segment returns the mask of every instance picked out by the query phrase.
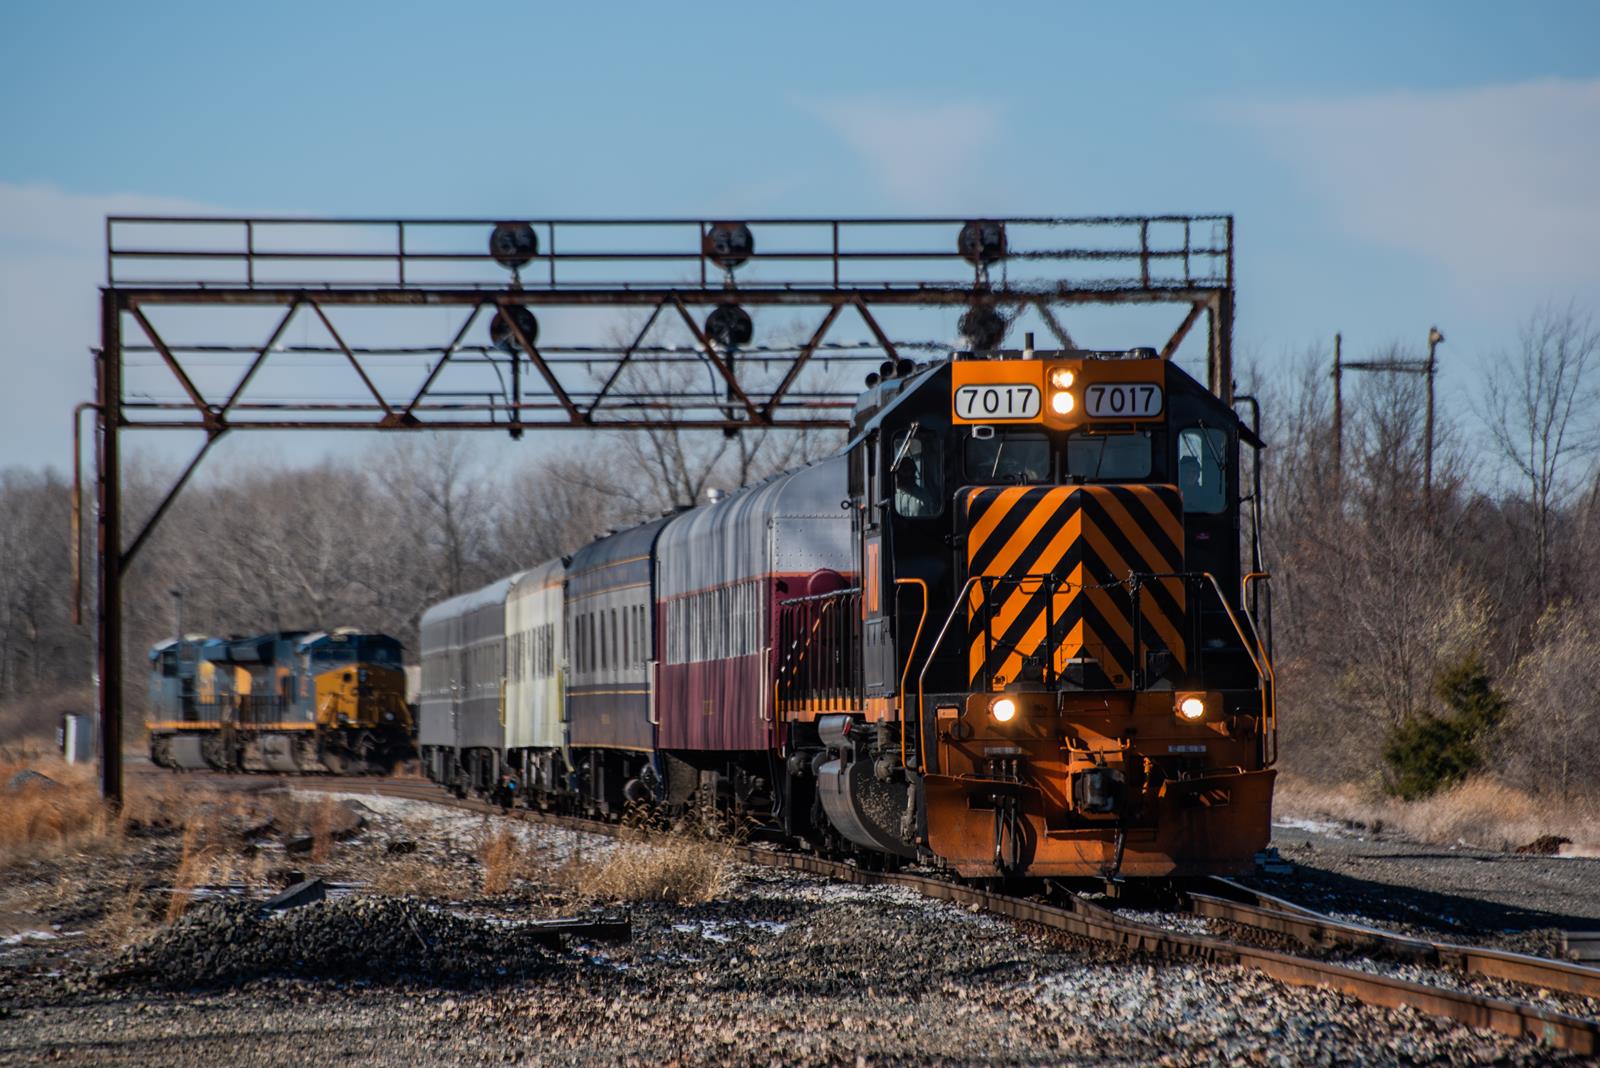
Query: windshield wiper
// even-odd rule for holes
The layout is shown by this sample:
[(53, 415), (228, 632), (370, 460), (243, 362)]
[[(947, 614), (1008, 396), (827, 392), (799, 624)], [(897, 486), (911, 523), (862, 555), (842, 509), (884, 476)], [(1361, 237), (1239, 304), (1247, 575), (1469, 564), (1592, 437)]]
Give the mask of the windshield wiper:
[(920, 427), (920, 421), (913, 421), (908, 428), (904, 439), (891, 464), (890, 473), (893, 474), (897, 472), (899, 467), (907, 455)]

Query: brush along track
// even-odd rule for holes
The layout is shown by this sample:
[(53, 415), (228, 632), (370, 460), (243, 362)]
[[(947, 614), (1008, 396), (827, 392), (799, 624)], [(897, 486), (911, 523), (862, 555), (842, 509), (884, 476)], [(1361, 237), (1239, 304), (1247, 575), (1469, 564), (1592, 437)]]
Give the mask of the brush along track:
[[(1248, 967), (1289, 985), (1331, 988), (1372, 1006), (1415, 1010), (1587, 1055), (1600, 1054), (1600, 1020), (1569, 1014), (1530, 1003), (1363, 970), (1327, 960), (1252, 945), (1211, 934), (1178, 931), (1130, 919), (1091, 902), (1072, 897), (1058, 903), (995, 893), (934, 875), (866, 871), (848, 863), (769, 847), (733, 845), (730, 853), (742, 862), (805, 872), (862, 885), (890, 885), (908, 888), (926, 897), (978, 909), (1047, 931), (1161, 959), (1195, 959), (1215, 964)], [(1600, 969), (1495, 950), (1424, 941), (1337, 920), (1221, 879), (1213, 884), (1234, 899), (1191, 894), (1191, 913), (1271, 933), (1316, 950), (1337, 944), (1381, 955), (1582, 997), (1600, 996)], [(615, 836), (628, 832), (620, 825), (457, 798), (424, 781), (359, 777), (322, 777), (294, 781), (295, 788), (358, 795), (364, 793), (434, 803), (489, 815), (507, 815), (572, 830)], [(219, 783), (237, 783), (238, 779), (217, 774)]]

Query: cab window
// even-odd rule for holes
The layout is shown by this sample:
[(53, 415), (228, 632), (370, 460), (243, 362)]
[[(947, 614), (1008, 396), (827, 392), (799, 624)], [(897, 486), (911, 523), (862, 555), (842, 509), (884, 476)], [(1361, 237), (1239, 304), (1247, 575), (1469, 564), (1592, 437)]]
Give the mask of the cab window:
[(1227, 433), (1221, 429), (1198, 427), (1181, 430), (1178, 441), (1178, 483), (1186, 513), (1219, 514), (1227, 508), (1226, 479)]
[(1051, 450), (1048, 438), (1041, 432), (1029, 430), (999, 430), (986, 426), (977, 426), (970, 429), (964, 448), (964, 468), (967, 481), (974, 483), (1039, 483), (1051, 481)]
[(1066, 450), (1067, 478), (1092, 482), (1111, 482), (1142, 481), (1150, 476), (1153, 460), (1152, 434), (1148, 431), (1137, 431), (1130, 433), (1100, 434), (1074, 433), (1068, 437)]
[(894, 508), (897, 515), (908, 518), (938, 517), (943, 511), (943, 470), (938, 436), (931, 430), (907, 430), (900, 433), (893, 440), (889, 459)]

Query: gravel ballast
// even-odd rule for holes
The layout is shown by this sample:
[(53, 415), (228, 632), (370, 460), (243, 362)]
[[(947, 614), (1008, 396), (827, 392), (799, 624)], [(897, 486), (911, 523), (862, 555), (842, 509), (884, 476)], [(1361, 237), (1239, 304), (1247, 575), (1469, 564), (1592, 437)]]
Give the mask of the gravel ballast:
[[(1407, 1012), (1372, 1008), (1328, 991), (1286, 987), (1247, 970), (1134, 959), (1045, 937), (979, 912), (925, 899), (904, 888), (843, 885), (795, 872), (735, 865), (718, 899), (695, 906), (650, 902), (633, 905), (631, 943), (572, 943), (552, 951), (519, 934), (518, 920), (582, 912), (552, 881), (493, 898), (475, 896), (471, 836), (503, 821), (430, 822), (439, 806), (384, 802), (360, 839), (340, 846), (333, 863), (349, 894), (265, 918), (255, 902), (207, 900), (117, 955), (0, 953), (0, 1066), (47, 1063), (234, 1068), (295, 1063), (443, 1065), (934, 1064), (1533, 1064), (1568, 1059), (1545, 1047)], [(389, 898), (351, 884), (353, 873), (428, 857), (455, 892)], [(600, 843), (539, 831), (527, 843), (562, 865), (605, 855)], [(415, 842), (415, 855), (390, 856), (389, 843)]]
[(250, 979), (269, 977), (359, 980), (386, 983), (421, 980), (442, 985), (475, 985), (543, 974), (557, 966), (551, 954), (534, 936), (516, 925), (464, 918), (413, 900), (347, 898), (264, 915), (259, 905), (245, 901), (208, 901), (199, 905), (143, 943), (133, 946), (95, 976), (107, 984), (141, 983), (178, 989), (235, 985)]

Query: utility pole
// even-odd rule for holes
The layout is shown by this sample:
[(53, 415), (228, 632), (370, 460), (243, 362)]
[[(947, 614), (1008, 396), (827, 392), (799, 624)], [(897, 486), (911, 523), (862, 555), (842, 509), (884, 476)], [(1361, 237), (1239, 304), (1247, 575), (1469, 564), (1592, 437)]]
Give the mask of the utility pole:
[(1333, 384), (1333, 431), (1335, 450), (1335, 460), (1336, 478), (1342, 485), (1342, 453), (1343, 431), (1342, 388), (1342, 335), (1336, 332), (1334, 341)]
[(1424, 466), (1423, 483), (1426, 514), (1432, 522), (1432, 476), (1435, 445), (1435, 406), (1436, 346), (1445, 339), (1441, 331), (1435, 326), (1430, 328), (1428, 339), (1428, 357), (1424, 360), (1343, 361), (1342, 356), (1342, 338), (1340, 334), (1335, 335), (1333, 376), (1334, 382), (1334, 432), (1336, 456), (1336, 469), (1342, 476), (1342, 441), (1343, 435), (1342, 376), (1345, 371), (1369, 371), (1424, 375), (1427, 380), (1427, 392), (1424, 437)]
[(1435, 442), (1435, 406), (1436, 346), (1445, 339), (1437, 327), (1432, 326), (1428, 336), (1426, 429), (1424, 484), (1425, 502), (1430, 521), (1433, 513), (1432, 477)]
[(183, 589), (175, 587), (168, 590), (174, 601), (175, 613), (176, 639), (181, 644), (184, 638), (183, 617)]

